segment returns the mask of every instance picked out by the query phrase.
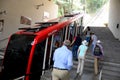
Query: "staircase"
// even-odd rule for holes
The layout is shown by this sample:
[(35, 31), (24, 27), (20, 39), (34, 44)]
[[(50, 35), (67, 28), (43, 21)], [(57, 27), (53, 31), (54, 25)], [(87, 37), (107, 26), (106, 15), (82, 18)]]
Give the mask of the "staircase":
[[(92, 27), (92, 31), (95, 32), (95, 33), (102, 42), (104, 49), (104, 60), (100, 62), (100, 63), (102, 67), (102, 80), (120, 80), (120, 57), (119, 59), (120, 53), (120, 41), (116, 40), (113, 36), (109, 29), (106, 27)], [(96, 79), (93, 77), (95, 77), (94, 72), (94, 60), (93, 55), (89, 52), (91, 51), (89, 51), (86, 57), (84, 69), (84, 72), (92, 74), (93, 78), (94, 79), (88, 79), (90, 80), (99, 80), (99, 74)], [(74, 66), (77, 65), (77, 62), (74, 62)], [(84, 75), (86, 75), (85, 73)]]
[[(104, 61), (104, 60), (100, 62), (100, 66), (102, 66), (102, 80), (120, 80), (120, 64), (118, 63), (114, 63), (116, 62), (112, 63), (114, 62)], [(88, 54), (85, 61), (85, 65), (84, 70), (87, 72), (92, 72), (90, 73), (94, 74), (94, 62), (93, 55), (92, 57), (89, 53), (89, 56)], [(99, 75), (98, 76), (99, 78)]]

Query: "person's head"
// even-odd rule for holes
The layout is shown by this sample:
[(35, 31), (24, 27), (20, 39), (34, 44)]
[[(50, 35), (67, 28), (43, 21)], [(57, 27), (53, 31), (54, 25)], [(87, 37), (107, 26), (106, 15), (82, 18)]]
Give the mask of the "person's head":
[(90, 35), (94, 35), (96, 33), (92, 32), (91, 31)]
[(77, 34), (78, 37), (80, 37), (80, 34)]
[(63, 45), (67, 46), (68, 47), (69, 47), (71, 43), (70, 40), (65, 40), (63, 43)]
[(87, 27), (88, 31), (90, 31), (90, 27), (89, 26)]
[(85, 39), (84, 41), (83, 39), (82, 44), (87, 46), (88, 44), (88, 43)]

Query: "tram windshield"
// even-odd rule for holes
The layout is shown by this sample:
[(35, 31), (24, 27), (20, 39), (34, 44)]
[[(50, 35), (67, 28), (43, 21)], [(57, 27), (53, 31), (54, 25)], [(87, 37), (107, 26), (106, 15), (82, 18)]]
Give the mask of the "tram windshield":
[(13, 34), (11, 37), (7, 47), (4, 60), (3, 65), (4, 63), (4, 71), (5, 75), (3, 76), (6, 76), (11, 79), (12, 78), (19, 77), (24, 75), (26, 70), (28, 59), (30, 52), (31, 48), (31, 44), (34, 39), (35, 35), (31, 35), (19, 34)]

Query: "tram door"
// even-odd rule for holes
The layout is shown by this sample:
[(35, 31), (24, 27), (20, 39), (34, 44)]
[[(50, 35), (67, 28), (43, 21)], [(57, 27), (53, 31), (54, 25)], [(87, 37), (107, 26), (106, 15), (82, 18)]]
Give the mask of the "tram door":
[(43, 41), (37, 44), (35, 50), (32, 61), (31, 69), (30, 73), (31, 72), (30, 76), (30, 80), (40, 80), (40, 76), (42, 75), (43, 68), (44, 54), (45, 50), (45, 46), (46, 40)]
[[(47, 38), (49, 40), (46, 42), (46, 49), (45, 50), (46, 50), (45, 69), (49, 69), (50, 68), (50, 63), (49, 62), (51, 62), (49, 58), (50, 58), (51, 55), (52, 53), (51, 51), (52, 51), (52, 48), (51, 48), (52, 47), (52, 36), (49, 36), (49, 38)], [(45, 55), (44, 56), (45, 56)], [(44, 58), (45, 58), (45, 57)]]

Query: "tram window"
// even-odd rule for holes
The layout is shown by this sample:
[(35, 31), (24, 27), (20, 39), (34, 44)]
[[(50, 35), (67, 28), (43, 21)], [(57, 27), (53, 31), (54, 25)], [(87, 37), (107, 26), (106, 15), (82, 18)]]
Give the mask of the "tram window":
[(4, 67), (3, 74), (4, 72), (3, 77), (9, 79), (7, 80), (19, 77), (25, 75), (27, 64), (29, 55), (31, 48), (31, 43), (34, 39), (35, 36), (33, 35), (27, 35), (16, 34), (12, 35), (8, 44), (8, 47), (7, 47), (3, 63)]
[(59, 47), (60, 45), (60, 43), (61, 39), (59, 38), (61, 38), (59, 32), (57, 32), (56, 34), (55, 32), (53, 43), (53, 48), (55, 48), (55, 49)]
[(61, 32), (63, 33), (61, 33), (62, 35), (62, 41), (66, 40), (65, 39), (65, 34), (66, 28), (63, 28)]
[(66, 39), (70, 39), (68, 40), (72, 41), (72, 36), (73, 38), (72, 31), (72, 26), (69, 25), (68, 28), (68, 38)]
[(72, 36), (72, 40), (74, 38), (75, 34), (75, 25), (76, 24), (72, 23), (70, 25), (70, 35)]
[(53, 41), (53, 48), (55, 48), (55, 49), (61, 46), (62, 46), (62, 44), (65, 38), (65, 32), (66, 28), (62, 29), (59, 31), (55, 33)]
[(77, 28), (77, 34), (80, 34), (81, 36), (81, 29), (79, 25)]
[(67, 26), (66, 29), (67, 33), (66, 34), (66, 39), (68, 39), (69, 33), (69, 26)]
[(73, 39), (73, 33), (72, 26), (70, 26), (69, 31), (70, 31), (69, 35), (70, 33), (70, 38), (69, 38), (71, 42)]
[[(51, 45), (52, 37), (53, 36), (49, 36), (47, 45), (47, 49), (46, 60), (45, 65), (45, 69), (49, 69), (52, 62), (51, 63), (51, 59), (49, 59), (52, 54), (51, 51), (53, 50), (50, 50), (51, 48), (52, 43)], [(50, 60), (50, 65), (49, 63)]]

